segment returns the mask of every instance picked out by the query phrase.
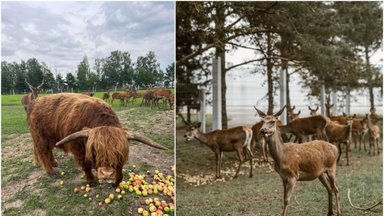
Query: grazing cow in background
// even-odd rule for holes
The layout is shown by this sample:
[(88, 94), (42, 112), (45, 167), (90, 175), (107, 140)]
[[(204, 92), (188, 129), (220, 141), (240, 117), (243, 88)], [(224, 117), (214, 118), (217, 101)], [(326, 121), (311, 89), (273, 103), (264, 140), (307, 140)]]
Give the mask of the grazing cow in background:
[(79, 94), (67, 93), (60, 93), (39, 98), (33, 101), (30, 106), (30, 113), (28, 117), (29, 130), (33, 140), (35, 161), (42, 165), (48, 174), (53, 174), (55, 161), (52, 151), (54, 147), (60, 148), (65, 152), (71, 152), (74, 156), (76, 161), (82, 168), (85, 173), (87, 182), (92, 184), (95, 180), (92, 171), (93, 167), (97, 172), (99, 183), (112, 183), (119, 184), (123, 177), (122, 169), (128, 158), (130, 140), (135, 140), (156, 148), (162, 149), (166, 148), (139, 133), (123, 128), (117, 116), (109, 105), (100, 99)]
[(24, 96), (23, 96), (22, 100), (22, 104), (26, 112), (28, 113), (27, 109), (29, 104), (35, 99), (38, 97), (38, 93), (39, 93), (41, 89), (44, 84), (44, 79), (41, 84), (36, 87), (34, 87), (25, 80), (25, 82), (29, 88), (32, 92)]

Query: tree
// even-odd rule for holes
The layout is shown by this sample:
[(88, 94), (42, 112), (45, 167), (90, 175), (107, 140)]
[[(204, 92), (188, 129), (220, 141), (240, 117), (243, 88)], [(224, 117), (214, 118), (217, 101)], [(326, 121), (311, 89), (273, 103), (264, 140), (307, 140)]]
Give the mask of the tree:
[(63, 91), (65, 82), (64, 81), (61, 74), (59, 72), (56, 77), (55, 84), (56, 82), (56, 87), (58, 92), (62, 92)]
[(12, 70), (12, 64), (5, 62), (7, 61), (2, 61), (1, 64), (1, 78), (2, 76), (1, 83), (1, 89), (3, 93), (9, 93), (14, 89), (15, 81), (15, 71)]
[(66, 78), (65, 84), (66, 82), (68, 89), (69, 90), (73, 90), (71, 89), (76, 88), (76, 84), (77, 82), (75, 76), (71, 73), (67, 73)]
[(344, 29), (344, 34), (346, 39), (355, 45), (355, 51), (360, 55), (362, 55), (365, 61), (365, 72), (364, 77), (366, 81), (366, 87), (368, 88), (371, 108), (374, 108), (374, 99), (373, 88), (382, 86), (382, 83), (376, 86), (373, 77), (372, 66), (370, 62), (370, 56), (382, 47), (383, 30), (382, 29), (383, 19), (382, 2), (373, 1), (371, 2), (335, 2), (335, 7), (343, 18), (343, 20), (346, 24), (347, 28)]
[(169, 65), (168, 65), (166, 69), (166, 71), (164, 77), (164, 85), (167, 87), (172, 87), (173, 89), (174, 83), (174, 72), (175, 66), (174, 68), (175, 64), (173, 63)]
[(89, 85), (88, 80), (90, 72), (89, 64), (86, 56), (85, 55), (83, 59), (78, 66), (77, 75), (77, 85), (78, 87), (81, 91), (88, 90), (90, 86)]

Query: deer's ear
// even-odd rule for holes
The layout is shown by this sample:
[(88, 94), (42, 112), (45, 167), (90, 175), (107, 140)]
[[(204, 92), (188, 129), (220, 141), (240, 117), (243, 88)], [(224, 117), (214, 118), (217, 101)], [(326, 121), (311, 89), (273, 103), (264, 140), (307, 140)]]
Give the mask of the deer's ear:
[(265, 113), (258, 109), (254, 106), (254, 108), (262, 119), (263, 118), (267, 115)]
[(298, 111), (297, 115), (300, 115), (301, 111), (300, 109), (299, 112)]
[(201, 122), (199, 122), (196, 124), (196, 128), (200, 128), (201, 126)]

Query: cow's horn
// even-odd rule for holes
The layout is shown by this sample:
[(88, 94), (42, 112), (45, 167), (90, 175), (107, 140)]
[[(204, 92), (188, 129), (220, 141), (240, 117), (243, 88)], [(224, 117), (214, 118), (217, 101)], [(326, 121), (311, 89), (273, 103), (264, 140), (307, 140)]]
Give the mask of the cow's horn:
[(164, 150), (165, 150), (169, 149), (152, 140), (137, 132), (127, 131), (126, 130), (127, 139), (130, 140), (135, 140), (143, 143), (152, 147)]
[(71, 134), (67, 136), (60, 141), (56, 143), (56, 146), (59, 146), (72, 141), (78, 139), (83, 138), (87, 138), (89, 134), (89, 131), (87, 130), (81, 130), (83, 131), (79, 131)]

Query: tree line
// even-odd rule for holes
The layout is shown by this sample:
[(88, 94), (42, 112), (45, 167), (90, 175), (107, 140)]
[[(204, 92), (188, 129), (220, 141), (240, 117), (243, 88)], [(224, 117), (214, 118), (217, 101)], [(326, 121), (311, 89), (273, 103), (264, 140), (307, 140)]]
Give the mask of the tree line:
[[(382, 78), (381, 67), (371, 64), (371, 56), (382, 46), (382, 2), (369, 2), (177, 2), (176, 7), (176, 67), (177, 89), (184, 89), (194, 95), (200, 86), (210, 86), (212, 57), (221, 57), (222, 79), (222, 112), (223, 128), (227, 128), (226, 99), (226, 81), (225, 76), (227, 72), (245, 65), (251, 65), (256, 73), (265, 74), (268, 91), (266, 97), (268, 101), (268, 114), (272, 114), (273, 108), (274, 94), (279, 84), (278, 80), (280, 70), (284, 70), (287, 76), (287, 105), (290, 106), (289, 84), (292, 73), (298, 73), (303, 80), (302, 86), (309, 89), (308, 97), (320, 97), (321, 86), (325, 86), (327, 102), (332, 92), (338, 91), (348, 95), (352, 90), (365, 89), (369, 91), (370, 106), (375, 107), (373, 88), (382, 88)], [(254, 51), (254, 55), (236, 65), (227, 64), (226, 55), (240, 48)], [(178, 96), (178, 106), (188, 105), (188, 98), (184, 101), (180, 101)], [(195, 77), (206, 77), (204, 83)], [(183, 86), (194, 86), (194, 88), (183, 88)], [(185, 92), (178, 91), (179, 96)]]
[(165, 71), (161, 70), (154, 51), (150, 51), (144, 56), (139, 56), (136, 62), (132, 61), (130, 52), (114, 51), (108, 57), (95, 59), (95, 63), (93, 69), (91, 69), (86, 55), (78, 65), (76, 71), (67, 73), (64, 78), (60, 73), (54, 75), (52, 71), (44, 62), (40, 62), (35, 58), (28, 59), (27, 61), (22, 60), (20, 63), (2, 61), (1, 66), (2, 84), (1, 89), (3, 94), (28, 92), (29, 89), (25, 82), (25, 80), (33, 86), (37, 86), (44, 80), (43, 90), (54, 92), (71, 91), (79, 92), (84, 91), (105, 90), (127, 88), (127, 87), (144, 88), (155, 86), (173, 87), (174, 79), (174, 63), (168, 65)]

